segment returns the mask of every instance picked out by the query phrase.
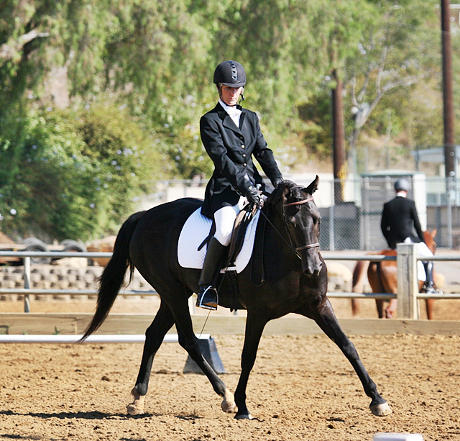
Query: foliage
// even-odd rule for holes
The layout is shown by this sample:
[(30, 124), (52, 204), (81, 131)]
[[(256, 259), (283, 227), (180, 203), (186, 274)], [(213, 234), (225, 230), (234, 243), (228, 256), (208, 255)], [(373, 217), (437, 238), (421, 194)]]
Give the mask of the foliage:
[[(244, 65), (248, 76), (244, 105), (259, 112), (265, 137), (285, 166), (301, 167), (303, 159), (315, 156), (330, 167), (331, 141), (330, 91), (334, 86), (330, 73), (336, 69), (344, 83), (344, 113), (349, 145), (353, 148), (365, 137), (389, 137), (394, 144), (441, 144), (440, 109), (440, 42), (436, 0), (340, 0), (332, 3), (319, 0), (222, 0), (214, 3), (201, 0), (176, 0), (172, 2), (148, 0), (34, 0), (30, 1), (4, 0), (0, 9), (0, 159), (0, 211), (5, 218), (1, 225), (24, 234), (36, 229), (58, 237), (81, 235), (92, 236), (108, 232), (126, 212), (133, 198), (151, 190), (158, 175), (156, 166), (163, 160), (162, 172), (169, 176), (185, 178), (209, 174), (213, 168), (199, 141), (199, 117), (213, 106), (218, 98), (211, 78), (216, 65), (224, 59), (236, 59)], [(140, 164), (135, 155), (118, 155), (141, 144), (145, 155)], [(65, 99), (59, 103), (53, 85), (59, 73)], [(37, 225), (40, 204), (56, 211)], [(8, 212), (13, 206), (19, 211), (13, 227)], [(453, 34), (453, 46), (458, 48), (460, 37)], [(49, 180), (56, 184), (48, 189), (43, 183)], [(76, 214), (81, 203), (82, 215)]]
[[(3, 217), (2, 228), (5, 232), (23, 235), (33, 234), (52, 239), (79, 238), (84, 240), (91, 236), (116, 230), (123, 218), (133, 210), (133, 199), (143, 185), (148, 187), (159, 170), (158, 157), (153, 148), (154, 141), (139, 125), (116, 107), (97, 105), (81, 113), (55, 111), (33, 114), (23, 120), (25, 137), (16, 145), (12, 139), (9, 151), (20, 152), (8, 162), (0, 162), (1, 176), (8, 176), (9, 169), (13, 170), (9, 179), (5, 179), (1, 184), (0, 211)], [(155, 170), (150, 166), (156, 163)]]

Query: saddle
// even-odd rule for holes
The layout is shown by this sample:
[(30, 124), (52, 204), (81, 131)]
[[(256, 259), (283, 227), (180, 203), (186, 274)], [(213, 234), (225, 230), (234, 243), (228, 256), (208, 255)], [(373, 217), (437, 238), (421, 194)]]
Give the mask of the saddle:
[[(235, 266), (235, 261), (242, 248), (248, 226), (256, 213), (257, 207), (247, 204), (238, 214), (235, 220), (230, 241), (228, 248), (227, 256), (224, 262), (224, 267), (228, 270)], [(209, 234), (207, 236), (199, 246), (197, 251), (200, 251), (210, 240), (214, 236), (216, 229), (215, 221), (213, 219)]]
[(229, 246), (227, 258), (226, 262), (228, 267), (232, 267), (235, 265), (235, 261), (242, 248), (248, 226), (255, 215), (257, 211), (257, 207), (248, 204), (244, 207), (237, 216), (234, 223), (231, 239)]

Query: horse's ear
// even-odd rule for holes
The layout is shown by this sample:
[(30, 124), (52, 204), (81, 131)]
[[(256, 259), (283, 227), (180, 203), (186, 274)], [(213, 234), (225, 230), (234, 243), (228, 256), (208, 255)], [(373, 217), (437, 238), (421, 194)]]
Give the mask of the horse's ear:
[(434, 229), (431, 231), (431, 235), (433, 239), (436, 235), (437, 231), (437, 229)]
[(317, 190), (319, 181), (319, 177), (317, 174), (316, 177), (310, 184), (307, 188), (304, 188), (304, 191), (309, 194), (313, 195), (313, 193)]

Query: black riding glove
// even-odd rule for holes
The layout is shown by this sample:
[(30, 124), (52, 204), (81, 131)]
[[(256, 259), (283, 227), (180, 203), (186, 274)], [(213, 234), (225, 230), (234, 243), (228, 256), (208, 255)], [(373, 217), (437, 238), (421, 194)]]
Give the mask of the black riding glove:
[(275, 188), (276, 188), (285, 180), (281, 177), (279, 177), (275, 179), (272, 183), (274, 187)]
[(260, 209), (263, 207), (264, 201), (259, 192), (254, 186), (250, 186), (247, 191), (246, 196), (247, 199), (250, 203), (255, 205)]

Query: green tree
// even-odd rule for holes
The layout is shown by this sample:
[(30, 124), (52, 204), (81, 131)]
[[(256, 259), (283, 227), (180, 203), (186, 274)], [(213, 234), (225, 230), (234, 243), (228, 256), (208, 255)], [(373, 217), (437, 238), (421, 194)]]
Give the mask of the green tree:
[[(19, 147), (11, 141), (12, 150), (22, 152), (18, 157), (19, 170), (11, 181), (1, 186), (0, 209), (3, 218), (2, 228), (5, 232), (22, 236), (32, 234), (49, 239), (79, 238), (83, 240), (117, 230), (121, 222), (134, 208), (134, 199), (142, 190), (151, 189), (153, 181), (160, 176), (160, 164), (157, 151), (153, 148), (155, 141), (140, 125), (117, 107), (105, 105), (95, 105), (81, 113), (56, 111), (35, 114), (24, 120), (24, 136)], [(7, 167), (6, 163), (1, 162), (0, 169)], [(147, 164), (158, 164), (154, 168)]]
[[(396, 3), (389, 1), (375, 1), (368, 1), (380, 14), (375, 13), (375, 20), (368, 22), (363, 37), (360, 41), (358, 56), (347, 58), (346, 69), (349, 101), (348, 110), (351, 117), (348, 124), (350, 148), (354, 148), (361, 132), (382, 100), (393, 93), (395, 100), (387, 99), (385, 105), (393, 107), (395, 116), (401, 113), (399, 90), (404, 95), (410, 94), (416, 84), (426, 82), (439, 72), (439, 35), (435, 3), (419, 0), (407, 0)], [(385, 114), (382, 123), (395, 124)], [(383, 129), (383, 134), (387, 130), (388, 126)], [(407, 112), (407, 106), (402, 112)]]

